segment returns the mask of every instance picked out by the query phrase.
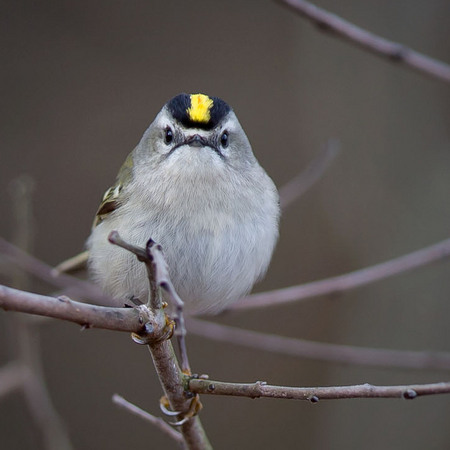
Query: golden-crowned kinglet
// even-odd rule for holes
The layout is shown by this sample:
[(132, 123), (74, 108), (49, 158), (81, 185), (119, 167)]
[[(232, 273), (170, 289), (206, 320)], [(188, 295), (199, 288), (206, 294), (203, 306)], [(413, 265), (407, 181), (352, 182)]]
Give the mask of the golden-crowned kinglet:
[(216, 313), (249, 292), (255, 282), (265, 274), (278, 236), (279, 204), (277, 191), (272, 181), (256, 160), (248, 140), (233, 110), (221, 99), (201, 94), (179, 94), (164, 106), (120, 169), (115, 185), (106, 192), (98, 211), (92, 232), (88, 240), (89, 259), (88, 264), (93, 278), (122, 305), (131, 296), (147, 302), (148, 286), (145, 268), (131, 253), (109, 243), (107, 237), (112, 230), (117, 230), (124, 240), (143, 247), (150, 238), (162, 245), (172, 282), (189, 313)]

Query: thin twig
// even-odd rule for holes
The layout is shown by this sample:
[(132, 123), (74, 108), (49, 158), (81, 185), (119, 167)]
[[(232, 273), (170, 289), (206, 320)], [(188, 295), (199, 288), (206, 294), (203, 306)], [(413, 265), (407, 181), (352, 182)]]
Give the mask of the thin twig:
[(283, 210), (300, 197), (316, 183), (322, 176), (332, 161), (337, 155), (339, 151), (340, 145), (339, 141), (335, 139), (329, 139), (323, 150), (318, 154), (308, 166), (308, 167), (284, 185), (279, 190), (280, 202), (280, 206)]
[(156, 245), (151, 249), (154, 261), (158, 269), (155, 274), (156, 280), (159, 286), (163, 289), (167, 296), (170, 304), (174, 310), (174, 319), (176, 324), (175, 333), (180, 351), (181, 365), (183, 373), (187, 374), (191, 373), (186, 344), (186, 328), (184, 316), (184, 303), (179, 296), (174, 287), (170, 278), (167, 264), (163, 256), (161, 245)]
[(192, 318), (188, 318), (187, 322), (189, 333), (218, 341), (260, 350), (274, 352), (291, 356), (306, 358), (316, 360), (358, 365), (377, 366), (397, 368), (450, 370), (450, 353), (440, 352), (426, 352), (368, 348), (317, 342), (265, 333), (243, 329)]
[(181, 433), (180, 433), (167, 424), (164, 420), (149, 413), (129, 402), (121, 396), (117, 394), (113, 394), (112, 400), (114, 403), (135, 415), (145, 420), (158, 428), (159, 430), (179, 444), (182, 449), (187, 449), (184, 439)]
[(199, 379), (191, 379), (189, 383), (190, 390), (199, 394), (205, 394), (247, 397), (252, 399), (261, 397), (306, 400), (310, 401), (314, 403), (320, 400), (331, 399), (378, 398), (401, 398), (410, 400), (420, 396), (442, 394), (450, 394), (450, 382), (445, 382), (429, 384), (402, 385), (396, 386), (378, 386), (367, 384), (348, 386), (326, 387), (292, 387), (268, 385), (267, 383), (259, 381), (251, 384), (243, 383), (231, 383), (218, 381)]
[(174, 318), (176, 325), (175, 332), (179, 346), (183, 373), (187, 374), (191, 374), (185, 339), (186, 335), (186, 330), (183, 311), (184, 304), (174, 288), (170, 278), (167, 264), (164, 258), (161, 245), (157, 244), (151, 239), (147, 242), (145, 250), (126, 242), (122, 239), (117, 231), (112, 231), (108, 237), (110, 242), (135, 254), (140, 261), (145, 263), (149, 281), (149, 295), (148, 306), (154, 310), (158, 310), (162, 308), (161, 288), (165, 291), (174, 310)]
[(108, 241), (112, 244), (122, 248), (134, 254), (140, 262), (144, 263), (147, 271), (147, 275), (149, 282), (149, 292), (147, 306), (154, 311), (160, 311), (162, 304), (162, 298), (161, 293), (155, 279), (157, 267), (153, 260), (153, 256), (149, 252), (154, 242), (150, 238), (145, 249), (134, 245), (123, 240), (117, 231), (112, 231), (108, 236)]
[(450, 257), (450, 238), (438, 243), (413, 252), (379, 264), (345, 274), (325, 279), (280, 289), (260, 293), (252, 294), (231, 306), (229, 310), (236, 310), (258, 308), (270, 306), (276, 306), (287, 303), (300, 301), (323, 295), (328, 295), (346, 291), (403, 273), (446, 258)]
[(304, 0), (277, 0), (283, 3), (302, 16), (313, 22), (322, 31), (332, 33), (342, 39), (380, 56), (384, 57), (392, 62), (401, 63), (415, 70), (443, 81), (450, 82), (450, 66), (443, 62), (417, 52), (401, 44), (383, 38), (365, 30), (339, 17)]
[(89, 254), (90, 253), (86, 250), (64, 261), (57, 265), (54, 269), (55, 272), (66, 273), (72, 273), (77, 272), (83, 270), (87, 268), (87, 263)]

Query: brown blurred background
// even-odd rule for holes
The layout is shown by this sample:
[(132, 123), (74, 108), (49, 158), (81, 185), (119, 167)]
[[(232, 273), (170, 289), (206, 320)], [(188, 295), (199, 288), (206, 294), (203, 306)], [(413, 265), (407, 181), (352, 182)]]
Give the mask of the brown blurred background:
[[(21, 173), (35, 178), (34, 213), (35, 255), (53, 265), (81, 250), (101, 195), (113, 180), (120, 165), (163, 104), (178, 92), (203, 92), (223, 98), (233, 106), (250, 139), (258, 158), (279, 187), (306, 167), (331, 136), (340, 139), (342, 151), (322, 180), (283, 214), (281, 237), (268, 277), (255, 290), (271, 289), (331, 276), (380, 262), (447, 238), (450, 230), (450, 185), (449, 86), (387, 62), (325, 35), (273, 1), (131, 1), (17, 1), (1, 1), (1, 95), (0, 234), (11, 239), (14, 230), (8, 186)], [(412, 402), (397, 400), (361, 400), (323, 401), (313, 405), (305, 402), (204, 397), (203, 422), (216, 449), (439, 449), (450, 448), (450, 396), (423, 397)], [(49, 390), (76, 449), (171, 448), (171, 444), (158, 430), (112, 405), (110, 396), (116, 392), (157, 415), (160, 391), (147, 350), (134, 344), (128, 335), (96, 330), (81, 332), (76, 325), (53, 321), (41, 327), (35, 341), (40, 341)], [(332, 298), (321, 298), (283, 308), (229, 314), (213, 320), (237, 326), (326, 342), (397, 349), (450, 351), (449, 263), (444, 262)], [(266, 381), (276, 384), (306, 386), (362, 383), (393, 384), (445, 381), (449, 372), (348, 366), (281, 356), (190, 337), (188, 342), (194, 370), (226, 381)], [(363, 27), (439, 59), (450, 61), (450, 3), (446, 1), (326, 1), (316, 3)], [(12, 394), (0, 400), (0, 447), (4, 449), (43, 449), (22, 395)], [(18, 339), (6, 325), (13, 313), (0, 313), (0, 365), (11, 358), (6, 341)], [(48, 292), (40, 284), (33, 289)]]

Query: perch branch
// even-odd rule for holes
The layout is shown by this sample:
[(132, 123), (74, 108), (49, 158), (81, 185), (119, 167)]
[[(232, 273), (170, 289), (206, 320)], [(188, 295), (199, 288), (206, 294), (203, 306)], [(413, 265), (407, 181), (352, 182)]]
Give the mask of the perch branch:
[(450, 238), (438, 243), (388, 261), (379, 264), (338, 276), (280, 289), (250, 295), (230, 307), (230, 310), (234, 310), (258, 308), (270, 306), (277, 306), (281, 304), (299, 301), (319, 296), (338, 293), (378, 281), (446, 258), (450, 256)]
[[(166, 340), (167, 335), (165, 318), (161, 321), (159, 316), (155, 316), (145, 305), (134, 308), (113, 308), (91, 305), (73, 301), (65, 297), (55, 298), (26, 292), (0, 285), (0, 307), (6, 310), (11, 310), (41, 315), (74, 322), (88, 328), (93, 327), (121, 331), (133, 332), (145, 339), (149, 347), (155, 367), (166, 395), (174, 411), (179, 411), (181, 417), (190, 410), (193, 399), (187, 396), (185, 390), (185, 377), (179, 367), (170, 341)], [(197, 415), (182, 423), (181, 428), (189, 449), (209, 449), (210, 445)]]
[(67, 297), (62, 297), (56, 298), (18, 290), (0, 284), (0, 306), (2, 309), (50, 317), (73, 322), (81, 325), (86, 328), (99, 328), (120, 331), (124, 331), (140, 333), (144, 331), (145, 324), (153, 321), (152, 315), (148, 309), (142, 305), (136, 308), (119, 308), (105, 307), (78, 302), (72, 300)]
[(176, 323), (175, 333), (180, 351), (182, 370), (184, 374), (191, 374), (190, 364), (189, 363), (186, 344), (186, 328), (184, 316), (184, 303), (178, 295), (171, 281), (168, 270), (168, 267), (164, 259), (161, 246), (155, 246), (152, 253), (157, 269), (155, 275), (157, 283), (164, 291), (169, 299), (169, 304), (174, 308), (174, 319)]
[(135, 254), (139, 261), (145, 263), (147, 270), (150, 288), (149, 294), (148, 305), (153, 310), (160, 310), (162, 306), (161, 288), (165, 291), (170, 300), (170, 304), (175, 311), (175, 332), (179, 346), (182, 365), (182, 371), (187, 374), (191, 374), (185, 339), (186, 333), (183, 311), (184, 304), (176, 292), (170, 278), (167, 264), (164, 258), (161, 245), (157, 244), (151, 239), (148, 242), (145, 250), (130, 244), (122, 240), (117, 232), (113, 230), (108, 238), (111, 243), (119, 246)]
[[(175, 425), (180, 425), (182, 434), (189, 449), (212, 449), (197, 413), (202, 408), (198, 396), (186, 391), (186, 384), (187, 376), (181, 371), (170, 340), (170, 326), (167, 322), (163, 309), (159, 291), (161, 287), (159, 284), (163, 279), (165, 284), (169, 280), (168, 275), (163, 269), (166, 265), (159, 245), (149, 240), (145, 249), (131, 245), (123, 240), (115, 230), (108, 237), (109, 241), (126, 249), (134, 254), (138, 259), (146, 265), (149, 283), (149, 292), (154, 293), (155, 297), (149, 299), (149, 303), (152, 307), (152, 312), (155, 318), (152, 333), (135, 336), (134, 340), (139, 343), (147, 345), (152, 357), (154, 365), (166, 398), (172, 411), (177, 413), (178, 421)], [(157, 267), (158, 263), (162, 267)]]
[(348, 386), (324, 387), (292, 387), (268, 385), (267, 383), (259, 381), (251, 384), (243, 383), (231, 383), (218, 381), (199, 379), (191, 379), (189, 383), (190, 390), (196, 393), (201, 394), (223, 395), (253, 398), (276, 398), (306, 400), (310, 401), (314, 403), (324, 399), (379, 398), (394, 398), (413, 399), (423, 395), (450, 394), (450, 382), (445, 382), (429, 384), (424, 384), (393, 386), (378, 386), (367, 384)]
[(377, 55), (383, 57), (392, 62), (402, 64), (415, 70), (446, 82), (450, 82), (450, 65), (415, 51), (401, 44), (383, 38), (365, 30), (339, 17), (304, 0), (278, 0), (299, 14), (317, 25), (320, 30), (331, 33), (342, 39)]

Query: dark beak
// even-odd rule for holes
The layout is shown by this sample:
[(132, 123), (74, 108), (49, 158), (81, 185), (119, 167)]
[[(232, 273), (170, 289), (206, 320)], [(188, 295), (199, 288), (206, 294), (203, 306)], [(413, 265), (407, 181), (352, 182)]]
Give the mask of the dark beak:
[(194, 134), (194, 135), (187, 137), (184, 141), (179, 143), (173, 147), (167, 155), (168, 158), (177, 148), (186, 145), (197, 148), (202, 148), (206, 147), (211, 149), (218, 154), (220, 158), (225, 159), (224, 155), (221, 152), (213, 142), (210, 142), (205, 138), (198, 134)]
[(194, 147), (203, 147), (207, 145), (208, 145), (207, 141), (201, 136), (197, 134), (194, 135), (187, 138), (186, 143), (187, 144)]

